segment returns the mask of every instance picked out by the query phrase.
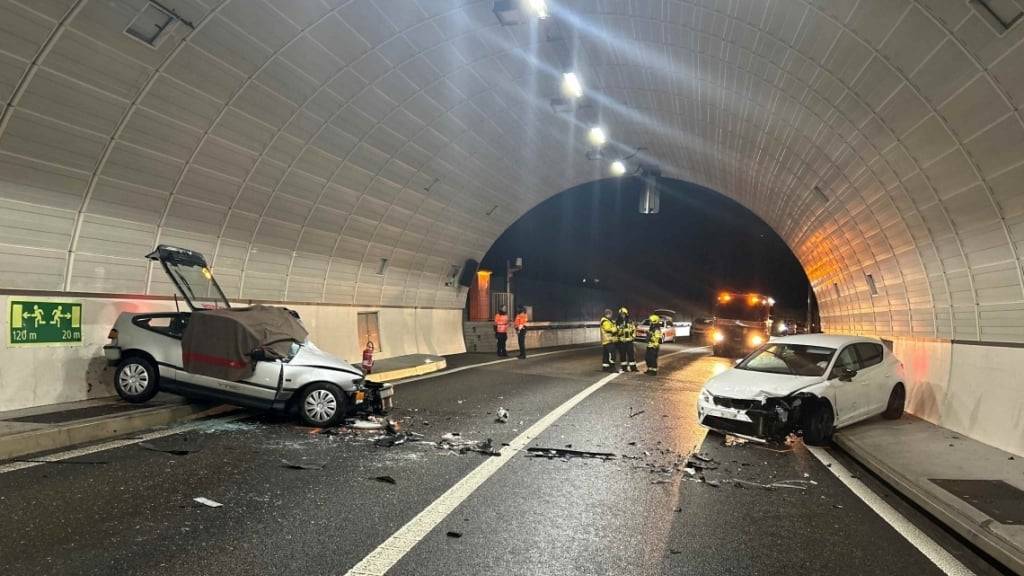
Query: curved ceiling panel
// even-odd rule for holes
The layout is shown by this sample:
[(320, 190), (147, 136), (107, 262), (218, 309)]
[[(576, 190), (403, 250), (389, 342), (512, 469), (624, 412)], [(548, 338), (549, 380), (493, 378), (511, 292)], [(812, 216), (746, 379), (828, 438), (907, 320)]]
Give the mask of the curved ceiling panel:
[[(162, 0), (177, 16), (150, 45), (126, 33), (167, 16), (144, 0), (0, 0), (0, 284), (7, 288), (135, 293), (168, 291), (139, 257), (156, 243), (184, 244), (208, 253), (229, 292), (242, 298), (413, 306), (462, 306), (463, 296), (445, 281), (468, 258), (479, 258), (507, 226), (530, 207), (563, 189), (601, 176), (611, 156), (643, 148), (640, 157), (670, 175), (715, 189), (750, 207), (778, 231), (801, 260), (818, 295), (827, 329), (973, 340), (1024, 341), (1024, 189), (1024, 129), (1019, 108), (1024, 92), (1024, 25), (1002, 29), (999, 20), (1012, 21), (1017, 1), (773, 0), (571, 0), (551, 5), (552, 18), (503, 27), (487, 1)], [(554, 105), (560, 72), (572, 69), (582, 78), (586, 98), (568, 112)], [(603, 159), (588, 159), (584, 131), (595, 120), (604, 124), (612, 140)]]

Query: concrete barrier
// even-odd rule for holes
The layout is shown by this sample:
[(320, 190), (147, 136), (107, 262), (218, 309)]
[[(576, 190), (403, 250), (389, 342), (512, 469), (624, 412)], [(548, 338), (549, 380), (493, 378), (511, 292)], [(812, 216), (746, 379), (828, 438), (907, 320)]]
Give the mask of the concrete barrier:
[[(599, 322), (529, 322), (527, 331), (526, 344), (528, 350), (578, 344), (596, 343), (600, 342)], [(466, 351), (471, 352), (495, 352), (497, 343), (492, 322), (466, 322), (463, 327)], [(508, 351), (519, 351), (517, 336), (510, 330), (507, 346)]]

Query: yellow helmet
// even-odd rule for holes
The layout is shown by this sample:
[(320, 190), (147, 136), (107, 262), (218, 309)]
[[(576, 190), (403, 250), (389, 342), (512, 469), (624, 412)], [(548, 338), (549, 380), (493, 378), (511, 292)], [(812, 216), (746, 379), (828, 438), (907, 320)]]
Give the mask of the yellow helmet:
[(624, 315), (628, 315), (628, 309), (625, 307), (620, 307), (620, 308), (618, 311), (619, 314)]
[(660, 318), (657, 314), (654, 314), (650, 315), (649, 319), (651, 323), (656, 323), (660, 322)]

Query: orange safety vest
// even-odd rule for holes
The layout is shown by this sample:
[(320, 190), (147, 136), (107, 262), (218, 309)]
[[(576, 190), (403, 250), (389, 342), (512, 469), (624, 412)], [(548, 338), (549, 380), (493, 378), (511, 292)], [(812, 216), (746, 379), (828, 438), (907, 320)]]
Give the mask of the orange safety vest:
[(527, 324), (528, 320), (526, 313), (519, 313), (515, 318), (514, 324), (516, 329), (520, 330)]
[(494, 321), (495, 326), (497, 333), (503, 334), (507, 332), (509, 324), (509, 319), (507, 314), (502, 314), (500, 313), (495, 316)]

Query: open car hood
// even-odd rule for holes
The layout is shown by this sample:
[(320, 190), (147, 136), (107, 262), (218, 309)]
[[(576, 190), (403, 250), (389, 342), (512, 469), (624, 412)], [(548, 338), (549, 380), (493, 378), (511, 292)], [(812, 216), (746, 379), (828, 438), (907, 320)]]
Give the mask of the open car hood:
[(782, 374), (777, 374), (732, 368), (712, 378), (705, 384), (704, 389), (712, 395), (738, 399), (759, 399), (767, 397), (783, 397), (798, 391), (811, 385), (824, 381), (824, 376), (798, 376)]

